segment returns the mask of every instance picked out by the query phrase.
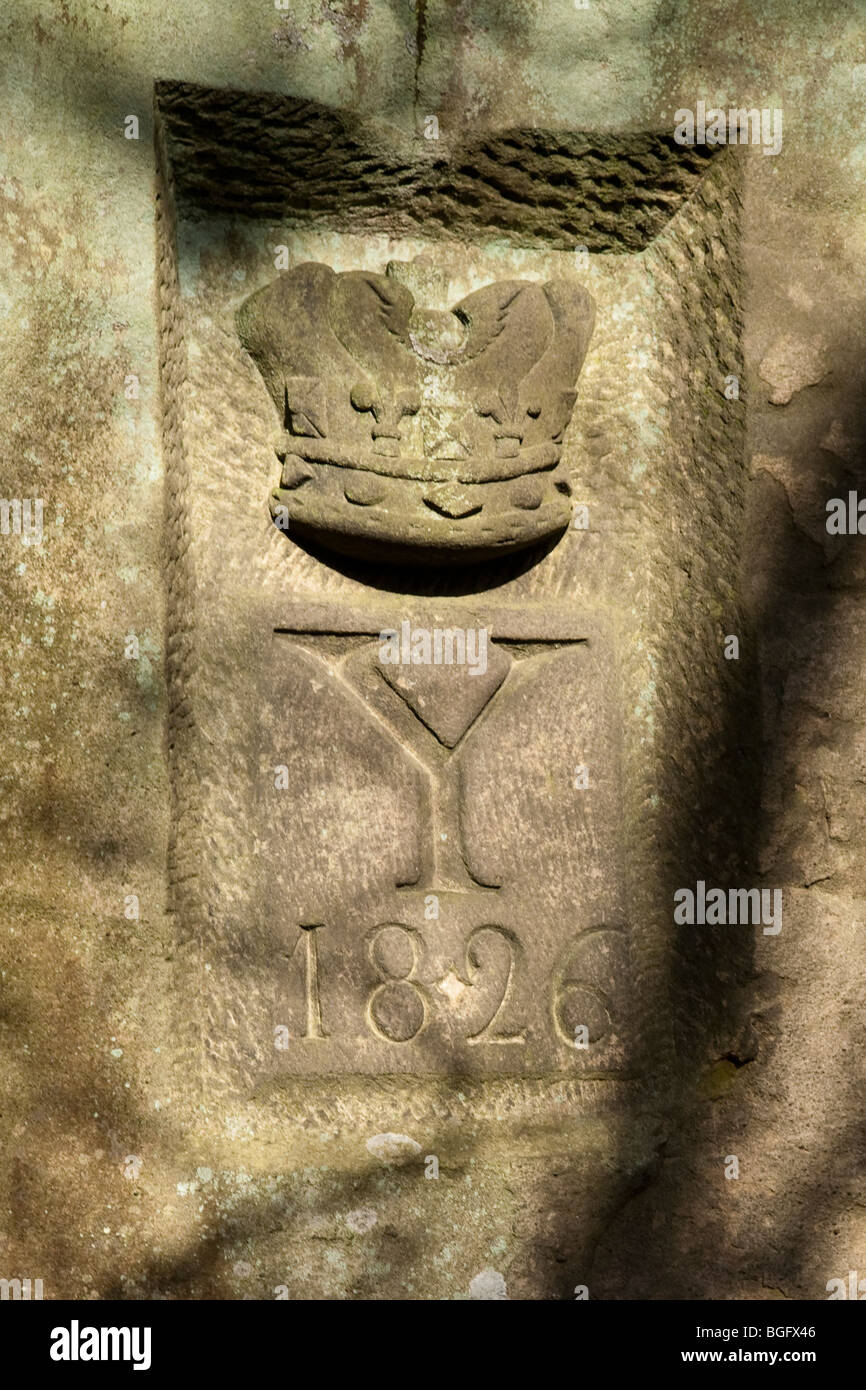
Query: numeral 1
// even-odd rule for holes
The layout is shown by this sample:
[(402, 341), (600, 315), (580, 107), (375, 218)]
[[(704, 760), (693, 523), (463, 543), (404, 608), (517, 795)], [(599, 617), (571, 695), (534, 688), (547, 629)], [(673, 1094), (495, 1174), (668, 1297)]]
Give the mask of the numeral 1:
[(307, 1039), (323, 1039), (328, 1036), (323, 1030), (319, 984), (316, 932), (321, 929), (321, 924), (301, 924), (301, 931), (295, 951), (300, 943), (304, 941), (304, 980), (306, 1011), (306, 1030), (303, 1036)]

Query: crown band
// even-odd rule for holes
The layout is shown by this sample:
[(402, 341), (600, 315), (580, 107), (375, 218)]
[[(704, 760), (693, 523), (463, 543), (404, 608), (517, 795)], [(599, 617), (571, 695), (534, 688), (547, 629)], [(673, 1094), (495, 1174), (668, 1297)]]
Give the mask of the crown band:
[(295, 458), (302, 462), (331, 465), (409, 481), (434, 482), (458, 482), (464, 484), (480, 484), (505, 481), (555, 468), (560, 458), (560, 451), (552, 442), (524, 448), (513, 458), (486, 455), (462, 460), (445, 460), (421, 457), (351, 452), (335, 447), (326, 440), (302, 440), (289, 436), (291, 447), (284, 454), (280, 448), (278, 456), (287, 460)]

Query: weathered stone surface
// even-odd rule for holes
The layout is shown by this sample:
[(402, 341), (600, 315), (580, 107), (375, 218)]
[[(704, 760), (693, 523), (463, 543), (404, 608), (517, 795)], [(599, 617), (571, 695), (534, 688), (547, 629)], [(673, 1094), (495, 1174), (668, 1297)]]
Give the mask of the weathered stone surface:
[(826, 340), (819, 334), (807, 339), (786, 334), (774, 342), (760, 365), (760, 375), (772, 388), (769, 400), (776, 405), (786, 405), (796, 393), (821, 381), (827, 373)]
[(638, 251), (646, 246), (695, 188), (713, 153), (706, 147), (677, 145), (670, 134), (599, 132), (585, 135), (586, 127), (548, 130), (536, 127), (461, 133), (444, 119), (434, 140), (308, 100), (301, 101), (272, 92), (228, 91), (190, 83), (158, 83), (157, 98), (166, 123), (179, 200), (189, 206), (370, 233), (474, 235), (480, 227), (486, 235), (516, 235), (526, 244), (570, 249), (583, 243), (592, 251)]
[[(591, 294), (559, 251), (534, 256), (537, 285), (508, 274), (493, 283), (486, 268), (509, 260), (480, 236), (467, 274), (454, 241), (427, 240), (417, 273), (406, 261), (392, 277), (352, 268), (339, 275), (310, 254), (319, 233), (298, 233), (297, 266), (246, 299), (237, 317), (225, 264), (237, 255), (237, 238), (215, 217), (205, 274), (186, 257), (186, 235), (207, 236), (200, 214), (176, 231), (179, 301), (167, 275), (163, 302), (182, 306), (187, 372), (182, 385), (166, 377), (166, 404), (183, 448), (169, 438), (179, 505), (170, 589), (183, 594), (176, 642), (192, 644), (174, 679), (177, 855), (171, 881), (185, 941), (181, 1013), (198, 1024), (190, 1044), (205, 1061), (205, 1093), (253, 1094), (266, 1077), (344, 1072), (405, 1073), (628, 1075), (673, 1041), (667, 1020), (648, 1020), (633, 984), (652, 960), (661, 904), (646, 901), (620, 849), (627, 817), (658, 770), (643, 752), (645, 671), (633, 660), (648, 622), (673, 631), (663, 515), (673, 499), (666, 480), (705, 444), (677, 429), (675, 411), (693, 412), (691, 392), (644, 373), (623, 396), (621, 306), (639, 304), (637, 333), (663, 333), (692, 365), (692, 381), (736, 367), (735, 281), (725, 283), (717, 317), (721, 340), (685, 308), (676, 277), (682, 242), (736, 265), (736, 239), (719, 217), (736, 211), (738, 164), (723, 157), (659, 243), (652, 274), (624, 260), (590, 275)], [(554, 447), (553, 470), (590, 470), (590, 439), (605, 431), (620, 439), (623, 487), (638, 456), (655, 481), (645, 494), (648, 526), (658, 529), (657, 573), (624, 586), (612, 535), (600, 563), (574, 527), (551, 549), (480, 565), (483, 538), (496, 552), (505, 536), (469, 530), (464, 568), (460, 532), (477, 518), (438, 518), (416, 538), (420, 551), (440, 545), (451, 564), (425, 581), (426, 599), (413, 595), (417, 571), (392, 563), (411, 550), (406, 526), (423, 506), (408, 489), (438, 483), (498, 490), (502, 471), (527, 472), (522, 438), (501, 458), (485, 411), (494, 392)], [(741, 442), (740, 420), (720, 406), (706, 429), (705, 484), (727, 495), (701, 541), (719, 576), (731, 573)], [(460, 334), (434, 382), (411, 343), (413, 301), (405, 281), (439, 291), (439, 340), (456, 270), (465, 325), (481, 344), (462, 366)], [(279, 488), (271, 506), (288, 510), (287, 531), (265, 525), (268, 419), (240, 345), (247, 347), (288, 425), (280, 454), (315, 446), (297, 489)], [(394, 490), (378, 512), (337, 495), (319, 504), (321, 473), (371, 472), (377, 464)], [(448, 405), (478, 450), (439, 461), (424, 451)], [(587, 410), (570, 418), (559, 407), (586, 352)], [(474, 660), (436, 663), (435, 634), (460, 633)], [(344, 548), (352, 526), (361, 564), (335, 568), (329, 547)], [(344, 231), (333, 240), (336, 266), (369, 244)], [(395, 675), (388, 634), (398, 635), (411, 689)], [(638, 425), (646, 412), (659, 422), (652, 439)], [(601, 337), (589, 339), (595, 300)], [(427, 652), (411, 650), (413, 632), (428, 642)], [(403, 437), (417, 423), (415, 455)], [(176, 242), (166, 221), (168, 265)], [(379, 429), (392, 452), (376, 453)], [(324, 551), (308, 546), (321, 529)]]
[[(5, 500), (44, 499), (42, 543), (1, 535), (4, 879), (0, 997), (0, 1277), (42, 1277), (47, 1297), (436, 1299), (607, 1298), (826, 1298), (828, 1281), (864, 1267), (862, 1164), (864, 734), (861, 536), (826, 534), (824, 502), (863, 487), (863, 18), (858, 0), (710, 16), (698, 3), (389, 4), (202, 7), (8, 1), (2, 21), (7, 81), (0, 205), (4, 332), (1, 366)], [(234, 328), (238, 306), (274, 281), (278, 259), (395, 280), (435, 317), (488, 285), (579, 280), (598, 310), (560, 463), (589, 522), (537, 551), (428, 571), (306, 548), (272, 526), (273, 406)], [(671, 889), (704, 877), (783, 889), (782, 933), (674, 926)], [(784, 151), (677, 146), (673, 113), (703, 97), (736, 106), (783, 106)], [(489, 634), (489, 678), (470, 674), (376, 663), (383, 630), (456, 621)], [(557, 1035), (603, 995), (623, 1032), (593, 1018), (589, 1058)], [(536, 1069), (509, 1061), (521, 1043), (467, 1041), (482, 1030), (526, 1030)], [(439, 920), (425, 918), (418, 881), (444, 874)], [(461, 511), (463, 482), (441, 481), (441, 510)], [(418, 945), (417, 982), (381, 980), (403, 970)], [(430, 836), (436, 807), (460, 846)], [(347, 505), (377, 505), (357, 478)], [(323, 1038), (307, 982), (317, 968)], [(739, 661), (724, 659), (726, 635), (740, 636)], [(318, 1072), (304, 1048), (331, 1049)]]

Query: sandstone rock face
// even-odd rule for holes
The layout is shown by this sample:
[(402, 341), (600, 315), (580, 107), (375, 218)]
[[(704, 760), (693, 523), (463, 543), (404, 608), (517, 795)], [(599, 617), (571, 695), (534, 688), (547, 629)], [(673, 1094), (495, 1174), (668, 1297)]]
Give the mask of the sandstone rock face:
[[(41, 1278), (46, 1297), (412, 1299), (826, 1298), (828, 1283), (866, 1265), (862, 1193), (864, 715), (862, 669), (862, 148), (856, 5), (844, 22), (812, 5), (786, 18), (789, 43), (744, 17), (739, 44), (722, 44), (701, 7), (621, 4), (526, 7), (366, 4), (176, 9), (148, 0), (131, 15), (71, 0), (50, 28), (9, 0), (9, 146), (0, 184), (6, 330), (0, 367), (7, 452), (0, 525), (4, 698), (0, 1278)], [(712, 99), (757, 113), (755, 142), (680, 143), (674, 131), (712, 73)], [(785, 140), (773, 154), (759, 118), (781, 106)]]

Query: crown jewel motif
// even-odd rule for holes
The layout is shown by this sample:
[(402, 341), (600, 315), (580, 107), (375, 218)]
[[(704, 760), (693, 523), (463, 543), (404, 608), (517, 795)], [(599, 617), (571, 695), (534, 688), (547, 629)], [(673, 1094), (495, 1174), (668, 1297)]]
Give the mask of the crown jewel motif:
[(276, 450), (282, 465), (281, 485), (270, 495), (273, 518), (290, 518), (290, 530), (350, 555), (385, 560), (439, 563), (475, 560), (522, 548), (566, 528), (570, 521), (569, 484), (560, 463), (562, 441), (576, 398), (575, 383), (587, 351), (594, 320), (594, 303), (583, 286), (561, 278), (540, 284), (514, 280), (490, 283), (445, 312), (417, 308), (412, 293), (393, 276), (353, 270), (339, 275), (326, 265), (312, 262), (300, 264), (246, 300), (236, 315), (240, 340), (255, 362), (281, 417), (283, 433)]

